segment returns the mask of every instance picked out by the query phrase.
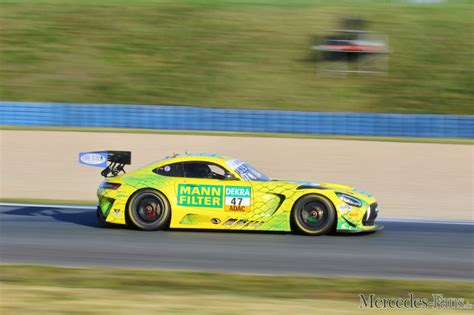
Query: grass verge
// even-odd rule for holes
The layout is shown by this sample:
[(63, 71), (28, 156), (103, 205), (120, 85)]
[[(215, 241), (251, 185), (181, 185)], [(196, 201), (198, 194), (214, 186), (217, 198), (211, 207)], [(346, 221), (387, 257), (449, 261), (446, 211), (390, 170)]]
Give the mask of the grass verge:
[[(296, 110), (459, 114), (473, 114), (472, 59), (474, 21), (471, 0), (454, 0), (437, 2), (393, 0), (389, 1), (369, 0), (358, 1), (336, 0), (256, 0), (252, 1), (180, 0), (171, 1), (161, 0), (41, 0), (37, 1), (1, 0), (0, 21), (0, 92), (2, 100), (87, 103), (174, 104), (221, 107), (292, 109)], [(390, 43), (389, 70), (385, 75), (329, 75), (321, 71), (322, 65), (316, 61), (310, 48), (321, 38), (342, 27), (339, 20), (350, 17), (369, 20), (368, 30), (387, 34)]]
[[(341, 313), (367, 314), (367, 310), (359, 309), (359, 294), (375, 294), (380, 297), (407, 297), (410, 292), (417, 297), (432, 298), (432, 293), (439, 293), (447, 297), (459, 297), (471, 302), (474, 298), (472, 282), (464, 281), (402, 280), (362, 278), (339, 278), (300, 276), (265, 276), (236, 274), (102, 268), (89, 269), (18, 265), (2, 265), (0, 274), (1, 312), (7, 314), (49, 313), (62, 314), (119, 314), (134, 313), (138, 314), (167, 313), (220, 314), (259, 314), (264, 313), (287, 314), (291, 313), (306, 314), (322, 313), (326, 314)], [(450, 310), (440, 309), (425, 309), (422, 314), (449, 314)], [(402, 314), (421, 313), (417, 310), (402, 310)]]

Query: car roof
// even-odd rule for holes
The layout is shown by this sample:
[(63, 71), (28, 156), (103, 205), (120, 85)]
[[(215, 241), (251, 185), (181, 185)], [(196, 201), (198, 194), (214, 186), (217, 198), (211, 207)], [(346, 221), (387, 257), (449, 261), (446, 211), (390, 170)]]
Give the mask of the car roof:
[(235, 159), (235, 158), (220, 154), (204, 153), (188, 153), (184, 154), (174, 154), (165, 158), (159, 162), (175, 162), (196, 161), (208, 161), (218, 163), (226, 162), (226, 161)]

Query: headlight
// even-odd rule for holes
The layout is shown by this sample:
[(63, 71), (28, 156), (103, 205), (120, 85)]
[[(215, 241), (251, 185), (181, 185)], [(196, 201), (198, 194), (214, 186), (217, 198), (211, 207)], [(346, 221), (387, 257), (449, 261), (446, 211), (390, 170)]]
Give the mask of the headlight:
[(358, 199), (349, 195), (341, 193), (336, 193), (336, 194), (340, 200), (341, 200), (347, 204), (356, 207), (360, 207), (362, 206), (362, 202)]

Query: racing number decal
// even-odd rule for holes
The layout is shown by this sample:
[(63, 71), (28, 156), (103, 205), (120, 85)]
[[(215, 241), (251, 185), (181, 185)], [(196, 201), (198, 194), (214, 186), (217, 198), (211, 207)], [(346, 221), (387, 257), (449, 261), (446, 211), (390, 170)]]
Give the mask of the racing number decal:
[(231, 203), (232, 205), (237, 206), (235, 205), (241, 206), (243, 198), (232, 198)]
[[(224, 191), (223, 186), (215, 185), (193, 185), (179, 184), (178, 187), (177, 204), (181, 206), (190, 207), (222, 208), (223, 194)], [(226, 186), (225, 188), (224, 211), (241, 212), (247, 212), (251, 211), (251, 188), (243, 186)]]
[(249, 212), (251, 208), (251, 187), (233, 186), (226, 186), (225, 193), (225, 201), (224, 210), (227, 211), (245, 212)]

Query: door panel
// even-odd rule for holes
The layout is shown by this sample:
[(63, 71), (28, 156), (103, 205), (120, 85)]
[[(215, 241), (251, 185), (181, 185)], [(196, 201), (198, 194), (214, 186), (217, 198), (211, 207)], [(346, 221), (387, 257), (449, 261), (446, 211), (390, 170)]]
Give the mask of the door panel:
[(182, 183), (177, 184), (177, 193), (175, 211), (176, 215), (172, 227), (195, 228), (211, 228), (220, 229), (231, 228), (232, 223), (237, 221), (251, 211), (252, 203), (252, 192), (251, 185), (245, 181), (236, 181), (212, 179), (205, 179), (185, 178)]

